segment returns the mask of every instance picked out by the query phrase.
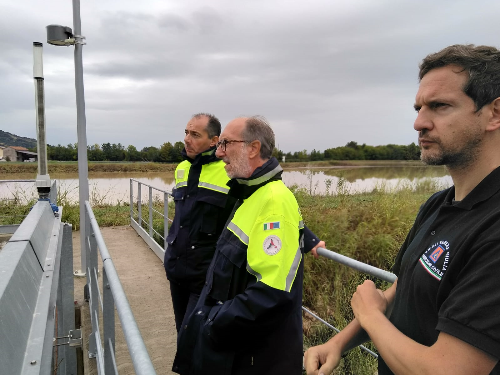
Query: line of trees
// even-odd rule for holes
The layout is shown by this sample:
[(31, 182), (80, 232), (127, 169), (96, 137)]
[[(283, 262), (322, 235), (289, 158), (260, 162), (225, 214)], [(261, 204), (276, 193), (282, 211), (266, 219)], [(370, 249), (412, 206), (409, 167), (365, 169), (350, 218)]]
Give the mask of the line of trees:
[(307, 161), (330, 160), (420, 160), (420, 149), (414, 142), (409, 145), (395, 145), (391, 144), (382, 146), (369, 146), (365, 144), (359, 145), (356, 142), (350, 141), (345, 146), (327, 149), (323, 152), (314, 149), (309, 153), (305, 150), (292, 153), (284, 153), (280, 150), (275, 149), (273, 155), (281, 161), (284, 155), (286, 161)]
[[(281, 150), (274, 149), (273, 155), (281, 161), (284, 155), (287, 162), (296, 161), (341, 160), (420, 160), (420, 149), (414, 142), (409, 145), (398, 145), (370, 146), (365, 144), (359, 145), (353, 140), (344, 146), (326, 149), (324, 152), (313, 149), (310, 153), (306, 150), (285, 153)], [(154, 146), (145, 147), (139, 151), (135, 146), (129, 145), (126, 149), (121, 143), (115, 144), (108, 143), (89, 145), (87, 152), (89, 161), (137, 161), (175, 163), (182, 161), (181, 151), (184, 147), (183, 142), (178, 141), (173, 144), (169, 142), (164, 143), (158, 148)], [(49, 160), (68, 161), (77, 161), (77, 144), (69, 144), (65, 146), (60, 145), (55, 146), (47, 145)]]
[[(129, 145), (126, 149), (121, 143), (115, 144), (107, 143), (91, 145), (87, 147), (87, 156), (89, 161), (134, 161), (157, 162), (169, 162), (176, 163), (182, 161), (182, 157), (181, 152), (184, 147), (183, 142), (176, 142), (173, 146), (170, 142), (166, 142), (158, 148), (154, 146), (145, 147), (139, 151), (135, 146)], [(59, 145), (55, 146), (47, 145), (47, 154), (49, 160), (66, 161), (74, 161), (78, 160), (77, 147), (77, 143), (65, 146)]]

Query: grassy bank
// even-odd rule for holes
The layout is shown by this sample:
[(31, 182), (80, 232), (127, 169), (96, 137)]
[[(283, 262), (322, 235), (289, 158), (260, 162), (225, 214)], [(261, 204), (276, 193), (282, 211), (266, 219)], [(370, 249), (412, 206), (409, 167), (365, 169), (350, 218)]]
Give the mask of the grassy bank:
[[(116, 163), (104, 162), (89, 162), (88, 167), (89, 173), (94, 172), (163, 172), (174, 171), (177, 165), (176, 164), (156, 163), (130, 162), (129, 163), (123, 162)], [(0, 173), (32, 173), (36, 176), (37, 170), (37, 163), (8, 162), (0, 163)], [(48, 162), (48, 169), (49, 173), (78, 173), (78, 162)]]
[[(341, 179), (334, 189), (336, 195), (313, 196), (300, 189), (293, 189), (299, 203), (305, 222), (311, 230), (326, 242), (328, 249), (390, 271), (395, 256), (409, 229), (421, 204), (434, 192), (439, 190), (439, 186), (422, 183), (416, 190), (405, 188), (393, 193), (385, 193), (381, 191), (356, 195), (345, 194)], [(308, 308), (337, 328), (342, 329), (353, 317), (350, 305), (350, 299), (357, 285), (363, 282), (366, 276), (325, 258), (315, 259), (310, 255), (306, 255), (303, 304)], [(355, 348), (342, 361), (336, 374), (373, 375), (376, 370), (376, 360)], [(129, 225), (129, 205), (114, 206), (104, 205), (94, 205), (93, 209), (100, 226)], [(321, 323), (307, 316), (304, 319), (304, 341), (305, 347), (322, 343), (329, 339), (333, 333)], [(58, 203), (63, 206), (63, 221), (71, 223), (76, 230), (79, 224), (79, 214), (78, 205), (62, 200)], [(22, 207), (12, 202), (1, 207), (2, 216), (8, 214), (19, 218), (29, 212), (29, 206)], [(162, 219), (155, 217), (155, 228), (160, 234), (163, 230)], [(381, 281), (373, 280), (382, 288), (387, 287)], [(144, 218), (147, 222), (147, 212), (143, 211)], [(173, 206), (168, 213), (173, 214)], [(161, 212), (162, 207), (155, 208)]]
[[(294, 162), (280, 164), (285, 169), (310, 168), (326, 168), (346, 166), (352, 167), (381, 166), (395, 166), (399, 167), (410, 166), (422, 166), (421, 161), (396, 161), (392, 160), (384, 161), (369, 161), (353, 160), (339, 161), (334, 160), (330, 161)], [(177, 164), (156, 163), (134, 162), (89, 162), (88, 167), (89, 172), (167, 172), (175, 170)], [(0, 164), (0, 173), (37, 173), (37, 163), (11, 162), (4, 162)], [(48, 167), (49, 173), (78, 173), (78, 162), (49, 162)]]

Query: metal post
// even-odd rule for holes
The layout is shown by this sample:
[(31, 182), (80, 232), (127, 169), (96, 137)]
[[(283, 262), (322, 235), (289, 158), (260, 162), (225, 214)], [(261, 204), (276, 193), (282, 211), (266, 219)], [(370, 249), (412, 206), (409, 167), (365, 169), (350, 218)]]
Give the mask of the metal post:
[(167, 244), (168, 224), (168, 193), (164, 192), (164, 247), (163, 247), (165, 251), (167, 248)]
[(141, 202), (142, 186), (140, 182), (138, 182), (138, 223), (139, 227), (142, 227), (142, 207)]
[[(88, 226), (87, 231), (89, 248), (89, 263), (87, 269), (87, 278), (90, 289), (90, 310), (92, 325), (92, 333), (89, 342), (89, 358), (95, 358), (97, 354), (97, 341), (99, 336), (96, 332), (99, 322), (99, 309), (100, 301), (99, 296), (97, 274), (98, 276), (98, 259), (97, 244), (94, 232), (90, 224), (90, 219), (86, 217)], [(90, 215), (87, 211), (85, 215)]]
[(134, 180), (130, 179), (130, 197), (129, 201), (130, 207), (130, 218), (132, 221), (133, 217), (133, 181)]
[(48, 173), (47, 158), (47, 146), (46, 137), (45, 114), (44, 88), (43, 65), (43, 44), (39, 42), (34, 42), (33, 47), (34, 63), (33, 68), (35, 88), (36, 121), (38, 164), (38, 174), (36, 180), (36, 185), (40, 199), (45, 199), (49, 197), (51, 184), (50, 177)]
[[(85, 215), (85, 208), (84, 203), (89, 200), (88, 170), (87, 151), (86, 124), (83, 73), (82, 55), (83, 39), (81, 33), (80, 0), (73, 0), (73, 26), (75, 42), (74, 58), (75, 70), (75, 85), (76, 95), (77, 117), (78, 151), (79, 187), (80, 221), (80, 237), (81, 249), (85, 249), (85, 234), (86, 230)], [(78, 276), (83, 276), (86, 269), (86, 262), (85, 257), (82, 252), (81, 259), (81, 268), (80, 272), (75, 272)]]
[(110, 374), (114, 373), (114, 366), (115, 338), (115, 304), (105, 268), (103, 266), (103, 321), (104, 343), (104, 365), (106, 374)]
[[(75, 329), (74, 285), (72, 272), (73, 263), (72, 225), (68, 224), (63, 224), (61, 258), (60, 275), (62, 306), (59, 307), (60, 314), (59, 318), (61, 330), (59, 332), (63, 335), (67, 335), (69, 331)], [(76, 348), (68, 345), (60, 346), (61, 358), (65, 358), (61, 364), (65, 370), (64, 374), (76, 374), (77, 370)], [(62, 291), (64, 286), (64, 294)]]
[(152, 239), (153, 237), (153, 213), (152, 194), (152, 188), (153, 187), (149, 186), (149, 234)]

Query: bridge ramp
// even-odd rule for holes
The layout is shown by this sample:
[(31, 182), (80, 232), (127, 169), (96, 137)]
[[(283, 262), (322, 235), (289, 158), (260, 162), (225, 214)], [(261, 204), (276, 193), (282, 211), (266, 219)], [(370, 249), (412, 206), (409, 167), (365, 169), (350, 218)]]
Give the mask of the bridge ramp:
[[(106, 244), (109, 251), (151, 359), (158, 374), (174, 374), (171, 370), (176, 348), (176, 332), (174, 315), (170, 295), (169, 286), (162, 263), (154, 253), (130, 226), (100, 228)], [(91, 328), (88, 302), (84, 301), (83, 290), (86, 282), (86, 278), (75, 278), (75, 303), (81, 306), (82, 316), (82, 331), (85, 340), (83, 353), (86, 375), (92, 375), (97, 374), (95, 359), (88, 359), (88, 339)], [(118, 316), (115, 312), (116, 330), (116, 357), (118, 370), (121, 375), (134, 374), (132, 362), (128, 353)], [(73, 232), (74, 260), (74, 269), (80, 269), (80, 247), (79, 232)], [(102, 270), (102, 262), (98, 268)]]

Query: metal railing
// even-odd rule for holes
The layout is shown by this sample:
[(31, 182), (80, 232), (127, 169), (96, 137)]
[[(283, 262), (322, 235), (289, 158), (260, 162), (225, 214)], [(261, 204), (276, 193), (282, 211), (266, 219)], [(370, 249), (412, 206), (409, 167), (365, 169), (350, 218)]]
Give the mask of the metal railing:
[[(92, 332), (89, 339), (89, 357), (96, 358), (98, 374), (118, 374), (115, 357), (115, 306), (120, 320), (124, 335), (136, 374), (143, 375), (156, 373), (139, 330), (110, 255), (103, 238), (89, 202), (85, 200), (85, 218), (88, 231), (85, 235), (86, 255), (86, 269), (89, 305), (92, 327)], [(99, 250), (103, 265), (102, 280), (102, 289), (99, 288), (98, 277), (98, 251)], [(99, 314), (102, 309), (103, 340), (101, 339)]]
[[(322, 248), (317, 248), (317, 254), (337, 262), (363, 273), (370, 275), (387, 282), (394, 283), (397, 278), (395, 274), (389, 272), (356, 260), (332, 251)], [(302, 307), (303, 311), (304, 311), (339, 334), (340, 330), (319, 317), (303, 306)], [(359, 348), (377, 359), (378, 355), (369, 349), (362, 345), (359, 345)]]
[[(130, 209), (131, 225), (162, 261), (167, 245), (165, 240), (168, 232), (168, 202), (168, 197), (171, 193), (154, 187), (134, 179), (130, 179)], [(398, 278), (394, 274), (329, 250), (320, 247), (317, 251), (318, 255), (322, 256), (354, 269), (360, 272), (370, 275), (387, 282), (392, 283)], [(157, 213), (163, 217), (163, 235), (160, 235), (153, 225), (153, 213)], [(303, 312), (304, 311), (337, 333), (341, 331), (327, 322), (302, 305)], [(142, 201), (144, 197), (142, 185), (148, 187), (147, 202), (148, 200), (147, 222), (143, 217), (143, 206)], [(163, 214), (154, 208), (153, 202), (162, 203), (157, 197), (163, 195)], [(374, 352), (362, 345), (358, 348), (375, 357), (379, 357)], [(155, 233), (163, 239), (163, 248), (152, 238)], [(134, 191), (137, 191), (137, 203), (134, 202)], [(134, 182), (137, 183), (137, 190), (133, 190)], [(156, 196), (152, 195), (154, 191), (160, 192)], [(138, 207), (134, 211), (134, 205)], [(143, 228), (144, 225), (148, 231)]]
[[(171, 221), (168, 217), (168, 208), (169, 198), (172, 194), (164, 190), (157, 188), (134, 179), (130, 179), (130, 213), (131, 225), (161, 260), (163, 262), (165, 250), (167, 246), (166, 239), (168, 231), (168, 222)], [(161, 217), (156, 222), (161, 223), (160, 227), (157, 231), (154, 226), (154, 215)], [(143, 201), (146, 197), (147, 205), (147, 214), (145, 220), (143, 210)], [(138, 193), (136, 199), (138, 200), (134, 201), (134, 192)], [(160, 207), (161, 211), (155, 208), (155, 206)], [(137, 189), (134, 189), (134, 185), (137, 185)], [(162, 246), (158, 243), (160, 242), (164, 245)], [(144, 192), (147, 188), (147, 194)], [(134, 207), (137, 207), (135, 211)]]

